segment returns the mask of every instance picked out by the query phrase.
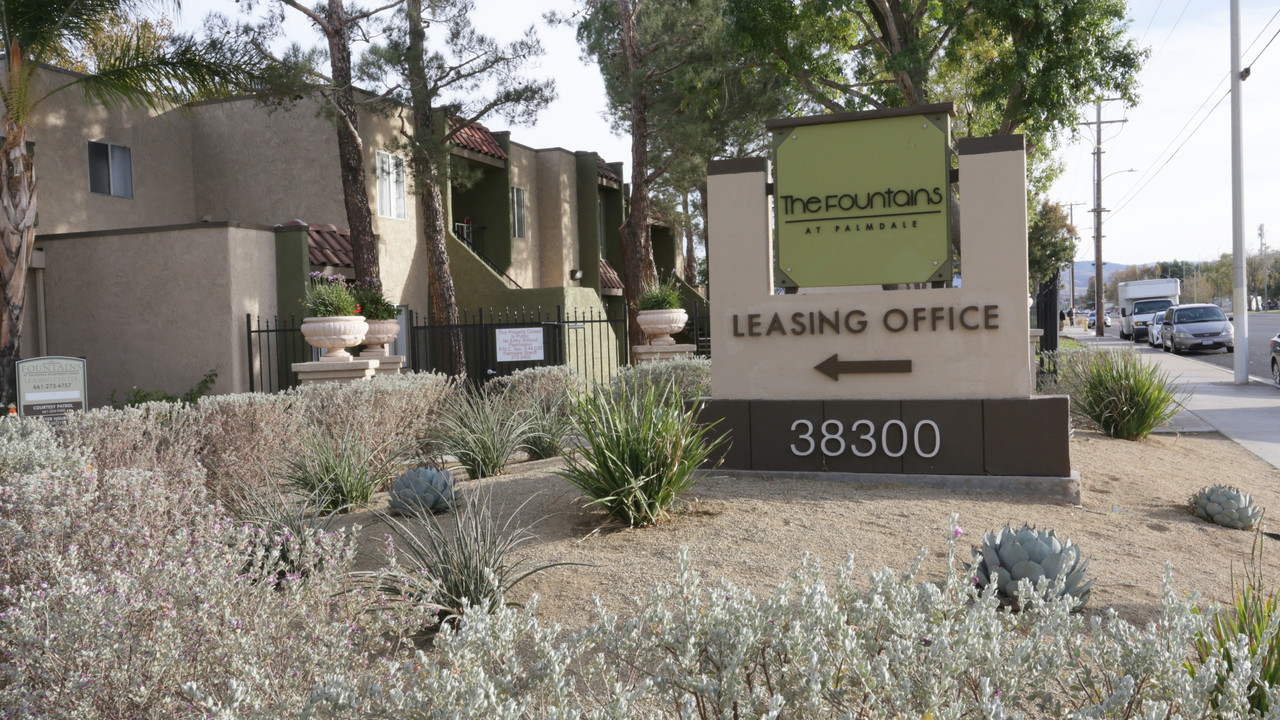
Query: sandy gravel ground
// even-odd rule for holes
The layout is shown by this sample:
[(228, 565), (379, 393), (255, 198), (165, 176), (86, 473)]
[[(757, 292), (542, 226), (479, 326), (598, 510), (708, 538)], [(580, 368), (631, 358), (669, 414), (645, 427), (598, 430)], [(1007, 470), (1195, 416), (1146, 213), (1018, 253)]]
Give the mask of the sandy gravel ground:
[[(576, 490), (554, 474), (563, 464), (557, 459), (512, 465), (509, 474), (463, 485), (470, 492), (486, 487), (504, 515), (523, 504), (518, 521), (535, 524), (535, 539), (525, 544), (521, 556), (533, 563), (574, 562), (585, 566), (555, 568), (526, 580), (515, 592), (515, 601), (539, 594), (538, 614), (544, 621), (579, 627), (591, 619), (591, 596), (599, 596), (609, 609), (625, 614), (653, 583), (674, 579), (678, 548), (688, 546), (694, 565), (709, 582), (723, 578), (763, 596), (784, 580), (808, 550), (831, 571), (852, 553), (863, 578), (880, 567), (906, 569), (922, 547), (930, 550), (922, 575), (935, 580), (943, 574), (949, 515), (956, 511), (965, 534), (958, 543), (963, 558), (984, 533), (1008, 523), (1052, 528), (1082, 546), (1096, 582), (1087, 612), (1111, 607), (1128, 620), (1143, 623), (1154, 617), (1166, 563), (1173, 563), (1177, 591), (1196, 591), (1207, 598), (1226, 598), (1233, 565), (1238, 573), (1250, 554), (1254, 534), (1210, 525), (1187, 513), (1187, 500), (1198, 489), (1212, 482), (1239, 485), (1265, 508), (1280, 508), (1280, 472), (1218, 433), (1155, 436), (1137, 443), (1078, 431), (1071, 442), (1072, 466), (1083, 474), (1082, 505), (972, 493), (893, 486), (871, 488), (832, 481), (803, 481), (781, 474), (765, 479), (705, 478), (687, 495), (672, 518), (657, 527), (636, 529), (609, 527), (601, 513), (585, 507)], [(361, 523), (368, 546), (380, 545), (387, 529), (363, 512), (351, 520)], [(1280, 577), (1280, 547), (1265, 555), (1269, 577)]]

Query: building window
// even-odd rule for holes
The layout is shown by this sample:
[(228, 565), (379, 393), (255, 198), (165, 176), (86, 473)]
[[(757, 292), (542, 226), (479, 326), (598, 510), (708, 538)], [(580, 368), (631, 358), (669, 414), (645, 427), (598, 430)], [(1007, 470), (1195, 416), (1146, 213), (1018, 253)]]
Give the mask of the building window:
[(405, 166), (403, 157), (379, 151), (376, 155), (377, 159), (377, 196), (379, 216), (398, 219), (406, 219), (406, 199)]
[(107, 143), (88, 141), (89, 175), (91, 193), (128, 198), (133, 198), (131, 155), (130, 148)]
[(515, 238), (526, 238), (526, 220), (525, 189), (518, 187), (511, 187), (511, 194), (512, 222), (512, 233)]

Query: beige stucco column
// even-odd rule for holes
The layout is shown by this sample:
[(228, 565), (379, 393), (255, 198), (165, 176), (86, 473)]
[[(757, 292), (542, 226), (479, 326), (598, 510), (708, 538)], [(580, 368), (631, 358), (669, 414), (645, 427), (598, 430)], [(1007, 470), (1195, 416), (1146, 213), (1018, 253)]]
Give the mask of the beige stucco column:
[[(964, 287), (883, 291), (852, 288), (811, 295), (773, 295), (769, 172), (764, 159), (713, 162), (709, 168), (708, 260), (715, 276), (710, 303), (716, 313), (712, 335), (713, 397), (729, 399), (828, 399), (1027, 398), (1034, 387), (1028, 352), (1025, 159), (1021, 136), (964, 140), (958, 142)], [(834, 355), (841, 361), (877, 361), (910, 367), (909, 371), (840, 375), (837, 380), (816, 368)]]

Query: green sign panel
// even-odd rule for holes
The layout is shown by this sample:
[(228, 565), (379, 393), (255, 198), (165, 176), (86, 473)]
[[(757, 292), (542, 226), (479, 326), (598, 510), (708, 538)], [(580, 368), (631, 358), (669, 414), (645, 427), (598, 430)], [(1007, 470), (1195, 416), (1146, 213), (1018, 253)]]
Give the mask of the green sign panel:
[(951, 279), (950, 212), (949, 113), (933, 113), (878, 117), (826, 123), (822, 117), (769, 123), (775, 134), (776, 172), (777, 263), (782, 282), (805, 287), (823, 287), (926, 282)]
[(86, 361), (80, 357), (37, 357), (16, 363), (19, 414), (24, 417), (41, 417), (47, 420), (60, 421), (71, 411), (84, 410), (87, 405)]

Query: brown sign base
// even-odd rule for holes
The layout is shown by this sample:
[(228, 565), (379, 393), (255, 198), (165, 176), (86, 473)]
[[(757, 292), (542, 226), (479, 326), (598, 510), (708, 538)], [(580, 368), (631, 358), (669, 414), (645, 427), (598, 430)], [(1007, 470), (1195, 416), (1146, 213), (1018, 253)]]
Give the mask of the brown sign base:
[[(1078, 499), (1079, 475), (1075, 475), (1075, 490), (1049, 490), (1050, 486), (1069, 486), (1073, 475), (1070, 464), (1068, 398), (1064, 396), (1037, 396), (1032, 398), (936, 400), (703, 400), (697, 410), (700, 424), (716, 423), (714, 434), (727, 434), (727, 446), (707, 464), (726, 470), (799, 473), (832, 473), (882, 476), (894, 483), (893, 476), (945, 476), (964, 480), (941, 485), (974, 490), (974, 477), (1045, 479), (1043, 495)], [(997, 482), (988, 489), (999, 490), (1008, 483)]]

